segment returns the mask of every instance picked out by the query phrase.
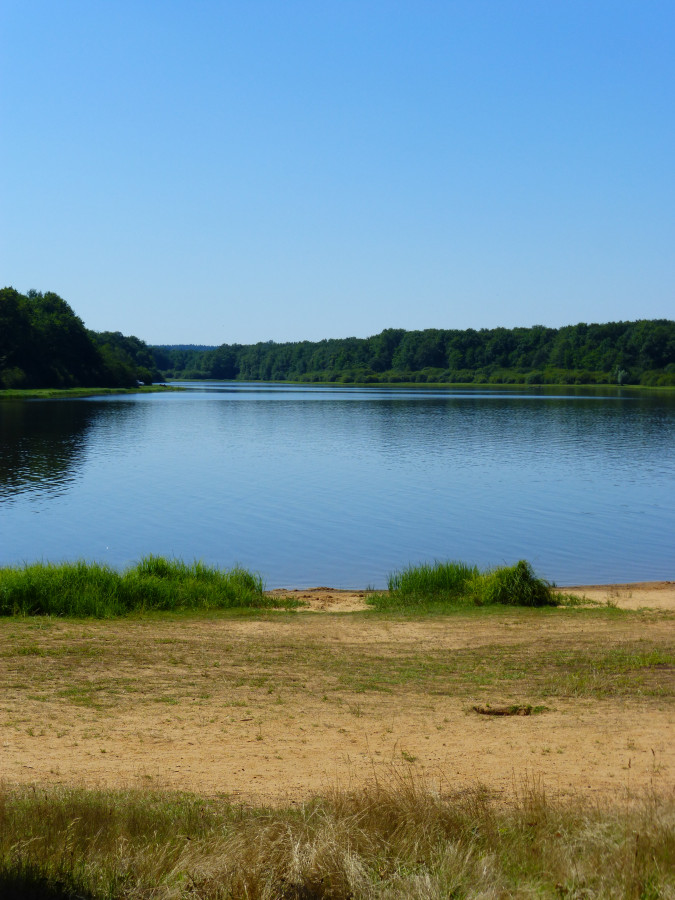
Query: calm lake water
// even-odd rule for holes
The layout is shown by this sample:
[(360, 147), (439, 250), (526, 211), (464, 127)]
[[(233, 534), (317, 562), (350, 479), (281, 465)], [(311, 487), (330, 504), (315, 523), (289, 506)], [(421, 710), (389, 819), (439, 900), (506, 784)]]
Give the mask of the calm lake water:
[(195, 559), (225, 567), (238, 563), (261, 573), (269, 586), (385, 586), (387, 572), (413, 562), (455, 558), (487, 567), (527, 558), (541, 575), (562, 584), (675, 578), (675, 398), (662, 396), (551, 395), (332, 388), (210, 383), (178, 393), (117, 396), (87, 400), (0, 402), (0, 565), (84, 558), (122, 567), (149, 553)]

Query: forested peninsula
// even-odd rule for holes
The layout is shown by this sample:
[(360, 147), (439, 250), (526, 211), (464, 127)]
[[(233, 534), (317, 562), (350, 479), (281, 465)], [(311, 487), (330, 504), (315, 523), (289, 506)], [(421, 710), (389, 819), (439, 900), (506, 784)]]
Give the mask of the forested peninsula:
[(150, 346), (140, 339), (117, 332), (95, 332), (88, 329), (63, 298), (52, 292), (29, 291), (24, 295), (10, 287), (0, 290), (0, 389), (81, 388), (128, 388), (170, 379), (217, 379), (362, 384), (611, 384), (675, 387), (675, 320), (654, 320), (572, 325), (557, 329), (540, 326), (472, 330), (427, 329), (419, 331), (389, 328), (374, 336), (281, 343), (261, 342), (253, 345), (225, 344), (218, 346), (172, 345)]
[(134, 337), (126, 337), (118, 332), (94, 332), (87, 329), (65, 300), (53, 292), (43, 293), (31, 290), (25, 296), (10, 287), (0, 289), (0, 389), (130, 388), (163, 380), (156, 366), (152, 352), (144, 342)]

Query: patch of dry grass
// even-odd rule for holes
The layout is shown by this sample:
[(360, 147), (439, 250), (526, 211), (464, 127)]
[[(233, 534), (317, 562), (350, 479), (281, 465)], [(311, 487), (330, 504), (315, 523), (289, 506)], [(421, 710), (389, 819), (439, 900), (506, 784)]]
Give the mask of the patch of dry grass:
[[(347, 699), (355, 694), (412, 694), (474, 697), (478, 694), (522, 696), (538, 703), (557, 697), (588, 698), (672, 698), (675, 694), (675, 648), (669, 630), (653, 628), (662, 617), (630, 614), (614, 621), (612, 611), (555, 611), (561, 624), (580, 622), (573, 632), (554, 631), (533, 640), (527, 629), (537, 626), (527, 610), (502, 613), (503, 639), (491, 631), (488, 641), (482, 635), (490, 620), (457, 619), (447, 629), (448, 638), (434, 646), (422, 640), (351, 642), (349, 625), (344, 626), (338, 641), (306, 628), (306, 618), (278, 613), (263, 615), (259, 632), (227, 630), (227, 620), (217, 616), (184, 618), (177, 622), (159, 616), (129, 623), (36, 621), (24, 618), (3, 621), (0, 672), (7, 696), (51, 702), (60, 698), (76, 705), (106, 708), (166, 700), (199, 699), (207, 687), (212, 696), (225, 692), (231, 700), (238, 688), (264, 703), (311, 692), (318, 696)], [(448, 648), (453, 632), (468, 624), (476, 635), (475, 645)], [(617, 622), (600, 643), (591, 625)], [(520, 629), (522, 637), (514, 640), (513, 631)], [(283, 632), (274, 625), (284, 622)]]
[(536, 785), (523, 785), (515, 802), (506, 805), (482, 789), (451, 793), (434, 790), (404, 768), (354, 791), (336, 791), (297, 806), (273, 809), (248, 807), (186, 795), (3, 787), (0, 791), (0, 895), (7, 898), (139, 900), (143, 898), (251, 898), (287, 900), (382, 898), (413, 898), (604, 897), (650, 900), (675, 896), (675, 802), (650, 796), (613, 806), (589, 804), (581, 797), (564, 804), (550, 802)]

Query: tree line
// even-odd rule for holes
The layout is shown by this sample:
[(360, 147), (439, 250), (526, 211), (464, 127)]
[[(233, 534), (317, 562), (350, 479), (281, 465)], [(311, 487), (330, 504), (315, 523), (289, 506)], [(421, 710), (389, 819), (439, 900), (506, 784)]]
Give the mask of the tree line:
[(675, 322), (667, 319), (597, 324), (580, 323), (558, 329), (537, 325), (528, 328), (465, 330), (429, 329), (418, 331), (387, 329), (372, 337), (282, 343), (262, 342), (253, 345), (225, 344), (218, 347), (152, 346), (156, 365), (168, 377), (207, 379), (356, 383), (428, 383), (620, 384), (675, 385)]
[(92, 387), (134, 387), (140, 382), (148, 384), (162, 379), (152, 352), (144, 342), (134, 337), (126, 337), (118, 332), (94, 332), (87, 329), (65, 300), (53, 292), (44, 293), (32, 290), (23, 295), (10, 287), (0, 289), (0, 389)]
[(455, 383), (594, 384), (613, 383), (675, 386), (675, 321), (665, 319), (571, 325), (558, 329), (546, 327), (408, 331), (390, 328), (370, 337), (279, 343), (270, 341), (251, 344), (149, 346), (139, 338), (115, 332), (89, 331), (63, 298), (52, 292), (28, 291), (25, 296), (10, 287), (0, 290), (0, 388), (128, 387), (173, 378), (352, 383)]

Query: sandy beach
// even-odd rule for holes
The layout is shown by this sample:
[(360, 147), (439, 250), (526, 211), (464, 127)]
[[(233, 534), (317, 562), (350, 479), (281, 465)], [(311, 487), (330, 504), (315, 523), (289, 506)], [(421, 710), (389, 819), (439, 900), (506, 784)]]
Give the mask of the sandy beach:
[[(365, 605), (365, 592), (317, 589), (282, 592), (305, 602), (314, 613), (273, 613), (252, 617), (154, 617), (110, 621), (13, 620), (2, 623), (0, 776), (9, 782), (72, 783), (90, 786), (146, 785), (272, 803), (300, 800), (336, 784), (350, 785), (405, 766), (429, 783), (455, 787), (484, 784), (506, 796), (525, 781), (538, 780), (553, 795), (564, 796), (582, 791), (599, 797), (648, 790), (671, 792), (675, 783), (675, 667), (671, 664), (674, 645), (675, 582), (561, 588), (600, 604), (592, 612), (515, 610), (411, 619), (357, 614)], [(497, 717), (477, 714), (474, 705), (529, 704), (535, 715)], [(618, 616), (605, 604), (632, 612)]]

